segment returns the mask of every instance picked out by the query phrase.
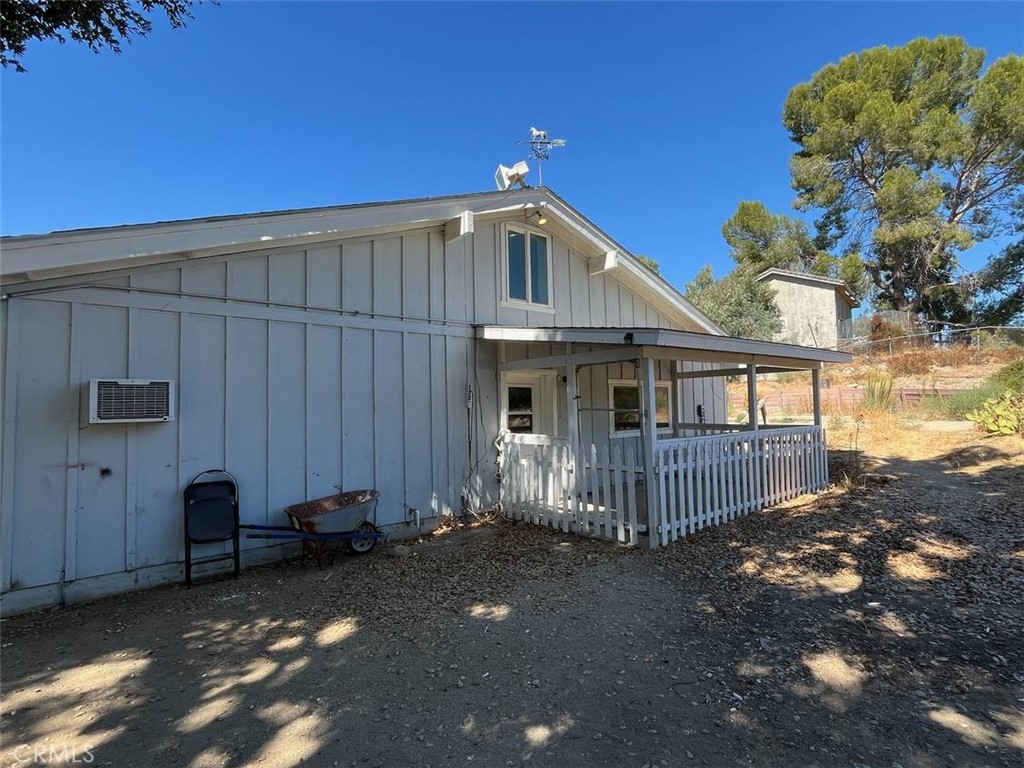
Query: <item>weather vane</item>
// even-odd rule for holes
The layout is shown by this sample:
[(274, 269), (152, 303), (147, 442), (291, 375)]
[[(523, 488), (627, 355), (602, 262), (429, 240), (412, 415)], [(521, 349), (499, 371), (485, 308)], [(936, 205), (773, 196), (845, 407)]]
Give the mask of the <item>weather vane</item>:
[(543, 162), (549, 159), (550, 151), (555, 148), (563, 148), (566, 144), (566, 140), (557, 138), (549, 140), (547, 131), (530, 126), (530, 140), (517, 141), (516, 143), (529, 145), (532, 157), (537, 161), (538, 171), (538, 184), (543, 187)]

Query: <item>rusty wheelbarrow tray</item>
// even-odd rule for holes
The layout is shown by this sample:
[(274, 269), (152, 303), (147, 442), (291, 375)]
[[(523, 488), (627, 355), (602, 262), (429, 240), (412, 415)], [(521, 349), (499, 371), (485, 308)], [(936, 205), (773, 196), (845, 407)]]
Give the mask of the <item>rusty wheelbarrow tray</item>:
[(249, 538), (302, 541), (307, 552), (316, 557), (318, 564), (322, 568), (322, 556), (328, 542), (334, 542), (333, 557), (344, 542), (350, 552), (357, 555), (370, 552), (385, 535), (368, 518), (374, 518), (380, 492), (372, 489), (361, 489), (331, 495), (289, 506), (283, 510), (289, 517), (290, 526), (276, 526), (244, 525), (239, 528), (254, 532), (245, 534)]

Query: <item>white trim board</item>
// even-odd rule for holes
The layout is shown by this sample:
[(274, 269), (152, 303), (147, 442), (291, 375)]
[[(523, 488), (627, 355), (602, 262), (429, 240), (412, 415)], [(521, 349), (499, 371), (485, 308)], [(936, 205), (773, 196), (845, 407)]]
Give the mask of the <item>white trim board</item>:
[(477, 337), (484, 340), (550, 343), (577, 343), (585, 345), (613, 345), (639, 347), (639, 355), (668, 359), (677, 354), (683, 357), (705, 353), (734, 362), (749, 362), (757, 364), (778, 364), (810, 369), (826, 362), (851, 362), (851, 354), (832, 350), (693, 332), (642, 327), (602, 328), (573, 327), (553, 328), (538, 328), (515, 326), (483, 325), (476, 328)]

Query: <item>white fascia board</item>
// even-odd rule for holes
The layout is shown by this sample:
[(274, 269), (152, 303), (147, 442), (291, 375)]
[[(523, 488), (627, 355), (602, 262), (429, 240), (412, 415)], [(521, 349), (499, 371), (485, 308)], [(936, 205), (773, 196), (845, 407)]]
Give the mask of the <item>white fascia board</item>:
[(600, 328), (546, 328), (486, 325), (477, 327), (477, 337), (486, 340), (528, 342), (579, 342), (589, 344), (626, 344), (625, 337), (634, 329), (624, 328), (620, 329)]
[[(408, 226), (384, 226), (384, 227), (314, 234), (249, 242), (235, 242), (225, 245), (186, 251), (169, 251), (152, 254), (131, 254), (99, 260), (89, 258), (71, 261), (54, 257), (50, 265), (40, 264), (38, 268), (20, 272), (16, 271), (9, 259), (12, 254), (6, 247), (0, 253), (0, 280), (5, 286), (17, 284), (116, 272), (141, 267), (223, 255), (271, 251), (276, 249), (301, 248), (340, 238), (359, 238), (408, 231)], [(428, 222), (422, 226), (432, 226)]]
[(590, 226), (579, 222), (567, 211), (556, 205), (549, 203), (545, 206), (545, 211), (550, 215), (557, 217), (561, 224), (579, 238), (590, 245), (591, 249), (590, 258), (598, 254), (605, 254), (610, 251), (617, 251), (618, 247), (613, 241), (604, 237)]
[(476, 212), (476, 218), (502, 219), (517, 213), (527, 214), (533, 211), (543, 211), (549, 222), (541, 229), (558, 235), (580, 251), (583, 256), (590, 262), (597, 256), (603, 256), (612, 250), (618, 253), (619, 248), (613, 241), (604, 237), (590, 225), (580, 223), (565, 209), (553, 203), (547, 193), (539, 190), (527, 190), (536, 193), (536, 197), (519, 197), (515, 205), (487, 208)]
[[(670, 315), (674, 314), (713, 334), (727, 335), (726, 331), (709, 319), (695, 307), (677, 290), (668, 285), (662, 278), (654, 275), (619, 244), (608, 237), (592, 223), (552, 193), (556, 203), (548, 203), (547, 210), (554, 212), (564, 224), (579, 233), (593, 244), (595, 250), (588, 255), (588, 260), (598, 256), (606, 259), (610, 251), (616, 251), (615, 266), (606, 270), (622, 269), (623, 277), (642, 293), (651, 298), (658, 309)], [(556, 202), (563, 202), (560, 207)]]
[(795, 345), (737, 338), (706, 333), (645, 328), (537, 328), (498, 326), (479, 326), (476, 333), (478, 338), (497, 341), (542, 342), (568, 342), (584, 344), (626, 344), (645, 348), (651, 357), (664, 357), (669, 350), (679, 350), (681, 359), (686, 359), (686, 352), (706, 352), (721, 356), (723, 360), (738, 362), (762, 362), (766, 364), (848, 362), (853, 358), (848, 353)]
[(650, 293), (658, 297), (664, 306), (670, 307), (709, 333), (722, 336), (727, 335), (725, 331), (693, 306), (681, 293), (653, 274), (633, 257), (618, 259), (617, 266), (622, 268), (632, 281), (641, 285)]
[(0, 241), (0, 275), (31, 280), (104, 271), (127, 266), (253, 250), (302, 245), (325, 240), (353, 237), (417, 227), (441, 226), (469, 211), (486, 209), (514, 197), (519, 207), (535, 198), (547, 198), (535, 190), (517, 190), (509, 195), (492, 194), (373, 205), (363, 205), (287, 213), (277, 213), (74, 231), (47, 235), (5, 238)]
[(658, 330), (656, 345), (693, 349), (720, 350), (742, 355), (763, 356), (822, 362), (850, 362), (852, 358), (851, 354), (825, 349), (789, 344), (732, 337), (718, 337), (706, 334), (671, 330)]
[(577, 220), (576, 216), (556, 205), (549, 203), (544, 207), (549, 216), (554, 217), (562, 227), (590, 246), (589, 253), (585, 253), (591, 265), (589, 271), (591, 275), (621, 269), (637, 289), (662, 311), (669, 315), (676, 314), (710, 333), (724, 336), (726, 332), (703, 315), (676, 290), (654, 275), (631, 255), (621, 249), (617, 243), (601, 235), (587, 222)]

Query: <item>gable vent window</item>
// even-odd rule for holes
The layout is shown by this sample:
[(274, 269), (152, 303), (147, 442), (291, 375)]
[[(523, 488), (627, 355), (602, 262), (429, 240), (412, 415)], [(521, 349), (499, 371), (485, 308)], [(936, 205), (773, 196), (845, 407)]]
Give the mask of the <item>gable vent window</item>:
[(90, 381), (89, 394), (89, 423), (161, 422), (174, 420), (174, 382), (170, 380), (106, 379), (95, 379)]

